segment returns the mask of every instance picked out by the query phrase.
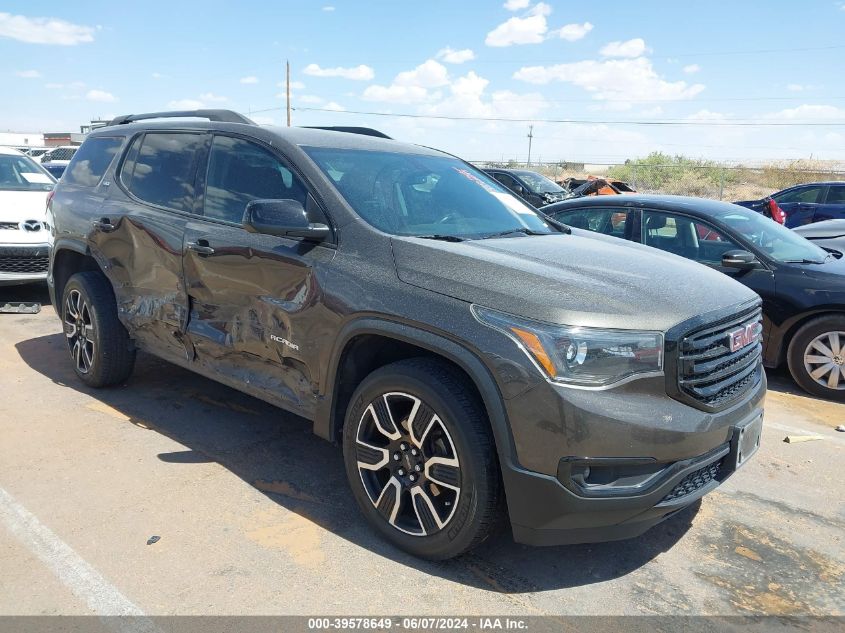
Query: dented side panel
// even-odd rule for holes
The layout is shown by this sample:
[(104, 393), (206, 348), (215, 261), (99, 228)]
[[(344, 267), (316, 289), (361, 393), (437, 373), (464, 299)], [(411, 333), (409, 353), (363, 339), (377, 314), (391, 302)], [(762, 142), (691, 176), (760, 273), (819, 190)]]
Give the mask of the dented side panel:
[[(326, 307), (323, 297), (325, 269), (336, 253), (334, 249), (301, 241), (251, 233), (238, 227), (198, 219), (189, 223), (185, 234), (184, 271), (190, 308), (187, 324), (187, 337), (196, 355), (196, 362), (206, 369), (245, 384), (306, 417), (314, 416), (322, 370), (316, 358), (326, 339), (326, 331), (335, 328), (339, 318)], [(187, 249), (188, 242), (200, 242), (215, 250), (209, 256)]]

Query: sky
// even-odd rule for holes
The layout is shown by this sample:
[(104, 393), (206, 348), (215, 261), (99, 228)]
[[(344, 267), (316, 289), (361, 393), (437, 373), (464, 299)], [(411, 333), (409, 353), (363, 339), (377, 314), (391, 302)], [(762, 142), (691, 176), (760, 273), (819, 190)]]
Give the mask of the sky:
[(532, 160), (612, 163), (658, 151), (730, 162), (806, 159), (845, 161), (845, 0), (710, 0), (706, 3), (652, 0), (587, 3), (564, 0), (480, 0), (269, 2), (164, 2), (118, 3), (88, 0), (37, 3), (5, 0), (0, 8), (0, 131), (31, 132), (75, 131), (93, 118), (170, 109), (225, 108), (243, 112), (262, 125), (285, 125), (285, 60), (291, 62), (293, 125), (361, 125), (377, 128), (398, 139), (439, 148), (471, 160), (527, 160), (529, 125), (533, 125)]

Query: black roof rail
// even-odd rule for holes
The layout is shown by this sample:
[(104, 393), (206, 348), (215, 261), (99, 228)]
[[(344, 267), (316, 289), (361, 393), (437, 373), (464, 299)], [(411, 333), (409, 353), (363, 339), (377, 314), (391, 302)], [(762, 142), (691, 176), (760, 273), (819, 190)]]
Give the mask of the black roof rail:
[(371, 128), (350, 126), (302, 126), (307, 129), (318, 129), (332, 131), (351, 133), (393, 140), (392, 138), (382, 132)]
[(118, 116), (111, 120), (109, 126), (125, 124), (137, 121), (162, 118), (202, 118), (217, 122), (239, 123), (253, 125), (255, 124), (252, 120), (234, 111), (222, 109), (200, 109), (196, 110), (173, 111), (137, 114), (130, 114)]

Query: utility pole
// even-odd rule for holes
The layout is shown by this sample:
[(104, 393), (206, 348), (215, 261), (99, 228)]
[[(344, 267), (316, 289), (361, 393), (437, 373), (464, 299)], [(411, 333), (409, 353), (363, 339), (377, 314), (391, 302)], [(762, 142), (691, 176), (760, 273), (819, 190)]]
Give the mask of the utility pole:
[(286, 102), (287, 122), (287, 126), (290, 127), (291, 125), (291, 101), (290, 78), (290, 65), (288, 60), (286, 60)]
[(531, 155), (533, 136), (533, 125), (529, 125), (529, 132), (527, 138), (529, 139), (528, 154), (527, 166), (530, 167), (531, 163)]

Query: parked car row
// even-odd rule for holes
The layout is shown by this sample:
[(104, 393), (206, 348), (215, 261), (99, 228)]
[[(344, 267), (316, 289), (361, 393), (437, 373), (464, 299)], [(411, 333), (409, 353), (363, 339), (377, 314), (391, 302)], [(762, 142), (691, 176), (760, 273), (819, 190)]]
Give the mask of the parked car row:
[(761, 213), (790, 228), (833, 219), (845, 219), (845, 182), (821, 182), (797, 185), (778, 192), (759, 200), (737, 202), (737, 204)]
[(204, 109), (185, 119), (186, 112), (122, 116), (89, 134), (46, 203), (52, 237), (48, 283), (75, 374), (91, 388), (125, 383), (140, 349), (311, 420), (315, 434), (341, 444), (350, 490), (366, 520), (385, 538), (410, 553), (435, 560), (456, 556), (481, 542), (506, 510), (516, 541), (539, 545), (616, 540), (641, 534), (717, 487), (752, 457), (760, 443), (766, 379), (763, 367), (786, 359), (802, 387), (838, 399), (842, 392), (843, 299), (829, 288), (845, 262), (759, 214), (728, 203), (634, 195), (584, 197), (535, 208), (567, 191), (528, 172), (482, 171), (446, 153), (394, 141), (375, 131), (260, 127), (236, 112)]

